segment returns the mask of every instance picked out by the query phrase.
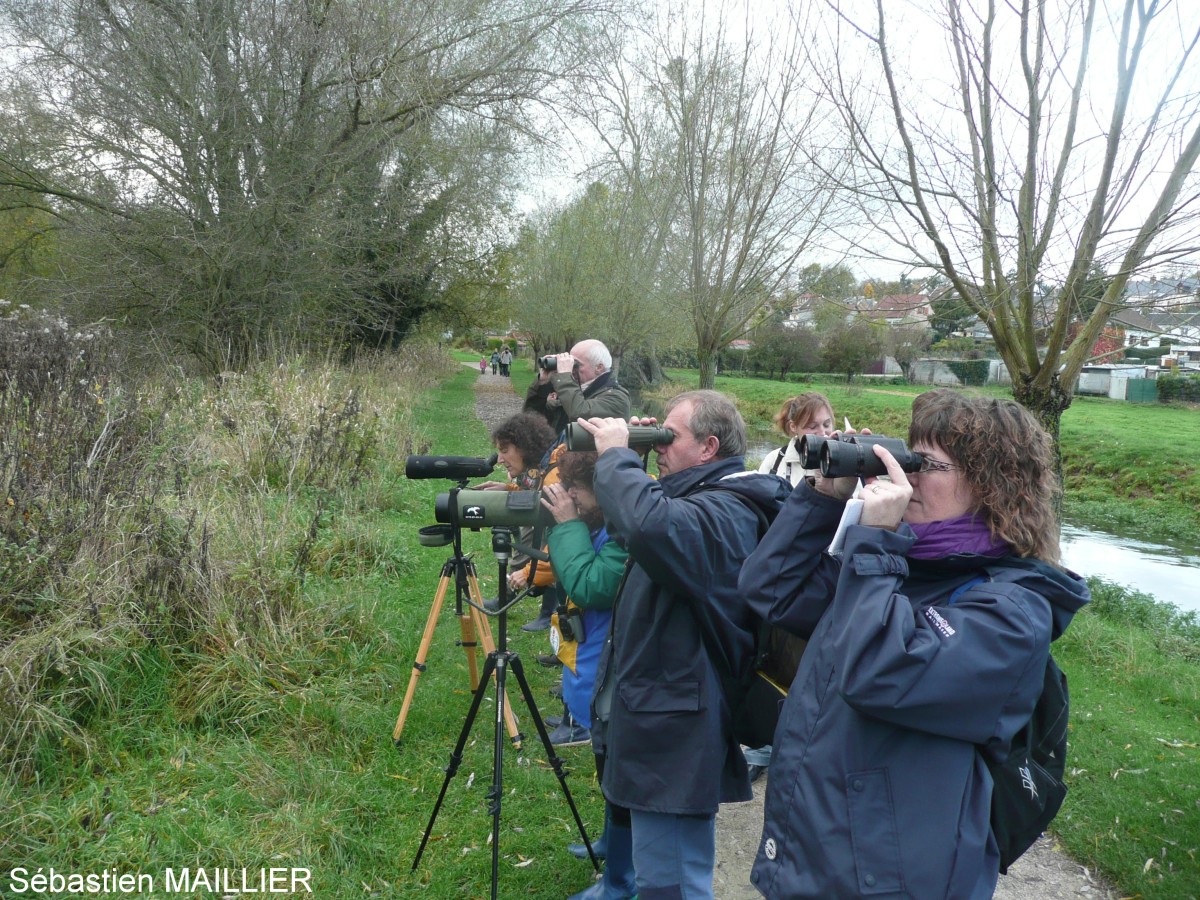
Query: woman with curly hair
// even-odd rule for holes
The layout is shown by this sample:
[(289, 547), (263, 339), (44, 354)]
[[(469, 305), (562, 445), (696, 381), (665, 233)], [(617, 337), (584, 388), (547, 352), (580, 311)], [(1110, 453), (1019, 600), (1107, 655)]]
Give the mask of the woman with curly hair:
[(491, 436), (498, 455), (498, 460), (509, 475), (509, 482), (488, 481), (478, 485), (478, 489), (530, 490), (539, 488), (543, 472), (538, 468), (550, 447), (555, 443), (556, 435), (543, 417), (529, 413), (518, 413), (508, 418), (494, 429)]
[(817, 479), (814, 485), (801, 482), (744, 568), (738, 585), (764, 618), (810, 640), (780, 717), (765, 808), (763, 837), (751, 879), (768, 898), (886, 896), (991, 898), (997, 881), (1000, 855), (990, 825), (992, 782), (986, 760), (1003, 761), (1014, 735), (1030, 717), (1042, 688), (1050, 646), (1090, 597), (1081, 578), (1060, 568), (1054, 460), (1050, 438), (1029, 412), (1012, 401), (975, 397), (944, 389), (921, 394), (913, 403), (910, 445), (923, 458), (919, 472), (905, 473), (886, 449), (873, 447), (889, 478), (867, 478), (859, 523), (848, 528), (840, 558), (825, 552), (857, 479)]

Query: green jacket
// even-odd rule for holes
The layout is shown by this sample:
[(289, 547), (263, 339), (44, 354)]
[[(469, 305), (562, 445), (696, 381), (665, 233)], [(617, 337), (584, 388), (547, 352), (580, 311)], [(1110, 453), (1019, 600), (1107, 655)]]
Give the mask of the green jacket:
[(610, 539), (598, 552), (593, 548), (593, 540), (586, 524), (579, 519), (555, 525), (549, 534), (547, 542), (554, 570), (560, 585), (570, 599), (578, 606), (585, 609), (607, 609), (611, 608), (624, 571), (627, 552)]

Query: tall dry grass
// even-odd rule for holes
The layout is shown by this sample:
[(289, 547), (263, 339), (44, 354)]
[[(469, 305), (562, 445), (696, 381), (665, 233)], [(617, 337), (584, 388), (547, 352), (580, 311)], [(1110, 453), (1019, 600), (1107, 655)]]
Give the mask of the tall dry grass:
[(12, 776), (30, 777), (63, 746), (87, 753), (87, 721), (122, 711), (124, 681), (147, 649), (171, 659), (176, 670), (170, 703), (180, 720), (231, 721), (242, 727), (271, 713), (306, 644), (328, 640), (338, 627), (335, 612), (305, 604), (301, 588), (311, 566), (326, 563), (341, 507), (383, 502), (390, 477), (388, 463), (414, 447), (409, 399), (416, 396), (447, 365), (441, 355), (417, 348), (342, 365), (332, 359), (294, 354), (207, 382), (164, 374), (130, 380), (113, 336), (100, 328), (78, 329), (52, 316), (17, 308), (0, 317), (0, 767)]

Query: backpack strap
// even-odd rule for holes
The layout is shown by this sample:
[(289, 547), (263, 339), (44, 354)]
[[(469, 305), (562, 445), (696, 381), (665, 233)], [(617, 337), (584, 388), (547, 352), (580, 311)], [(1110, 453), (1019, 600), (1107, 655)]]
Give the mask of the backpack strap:
[[(733, 672), (710, 629), (704, 620), (690, 604), (686, 607), (691, 610), (707, 654), (715, 669), (722, 686), (722, 691), (733, 709), (737, 707), (747, 687), (746, 679)], [(715, 483), (705, 483), (692, 490), (692, 495), (701, 491), (722, 491), (736, 498), (755, 514), (758, 521), (758, 537), (760, 541), (770, 526), (770, 520), (760, 506), (749, 498), (732, 488)], [(758, 651), (756, 636), (755, 657)], [(760, 632), (766, 623), (760, 623)], [(750, 672), (754, 671), (751, 665)]]
[(964, 583), (954, 590), (947, 601), (945, 605), (953, 605), (968, 590), (978, 584), (992, 579), (988, 576), (984, 575), (978, 575)]
[(786, 453), (791, 443), (784, 445), (777, 450), (778, 455), (774, 466), (770, 474), (779, 475), (780, 471), (783, 466)]

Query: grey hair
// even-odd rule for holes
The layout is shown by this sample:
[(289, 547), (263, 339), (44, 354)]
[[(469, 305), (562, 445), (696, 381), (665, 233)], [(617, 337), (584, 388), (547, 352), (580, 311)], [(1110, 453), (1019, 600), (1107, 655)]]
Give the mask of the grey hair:
[(586, 339), (577, 345), (580, 355), (584, 356), (593, 366), (603, 366), (606, 371), (611, 371), (612, 365), (612, 355), (604, 343), (595, 339)]
[(717, 437), (719, 444), (716, 458), (721, 459), (744, 455), (746, 450), (746, 427), (743, 418), (730, 398), (714, 390), (698, 390), (681, 393), (670, 400), (665, 408), (668, 414), (684, 401), (693, 404), (689, 427), (697, 441), (703, 442), (709, 436)]

